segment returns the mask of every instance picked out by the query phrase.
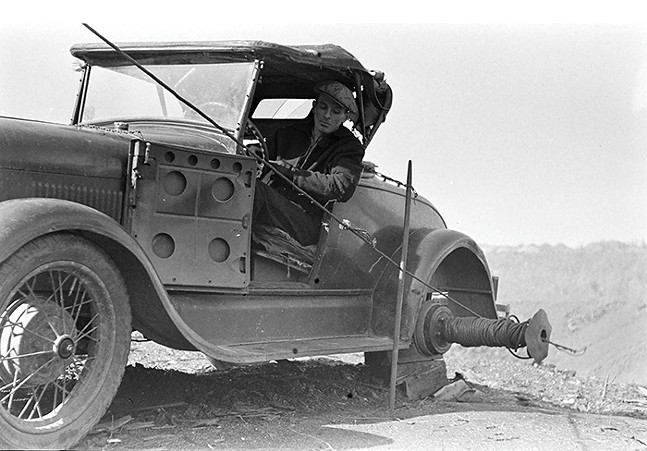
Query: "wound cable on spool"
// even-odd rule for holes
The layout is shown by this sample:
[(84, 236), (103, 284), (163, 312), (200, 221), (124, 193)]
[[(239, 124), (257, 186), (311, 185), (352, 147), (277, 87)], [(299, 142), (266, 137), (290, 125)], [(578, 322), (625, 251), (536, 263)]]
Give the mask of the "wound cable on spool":
[(443, 334), (446, 341), (459, 344), (465, 347), (490, 346), (491, 347), (506, 347), (510, 349), (516, 349), (526, 346), (525, 331), (528, 326), (529, 322), (517, 323), (511, 321), (507, 319), (494, 320), (485, 318), (463, 317), (456, 317), (448, 320), (444, 322), (444, 327)]

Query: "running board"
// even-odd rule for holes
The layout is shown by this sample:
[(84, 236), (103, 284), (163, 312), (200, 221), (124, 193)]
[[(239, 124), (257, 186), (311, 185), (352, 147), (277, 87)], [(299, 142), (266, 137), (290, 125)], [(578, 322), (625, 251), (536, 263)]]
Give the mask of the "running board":
[[(287, 340), (275, 342), (239, 344), (227, 346), (223, 346), (219, 348), (226, 348), (232, 363), (251, 363), (302, 357), (361, 352), (387, 351), (393, 349), (393, 340), (389, 337), (351, 336), (353, 337), (343, 337)], [(406, 349), (410, 347), (410, 342), (400, 341), (398, 349)]]

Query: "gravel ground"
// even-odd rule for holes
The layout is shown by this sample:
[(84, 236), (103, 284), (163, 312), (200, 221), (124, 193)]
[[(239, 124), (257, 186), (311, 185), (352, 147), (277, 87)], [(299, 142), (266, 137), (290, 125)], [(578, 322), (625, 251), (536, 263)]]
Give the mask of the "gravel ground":
[[(621, 384), (607, 378), (580, 377), (573, 371), (558, 369), (550, 365), (536, 365), (526, 360), (518, 360), (503, 350), (467, 350), (456, 346), (445, 356), (449, 378), (464, 379), (475, 392), (458, 402), (437, 401), (431, 398), (412, 402), (399, 395), (394, 413), (388, 409), (388, 389), (376, 383), (367, 372), (361, 354), (289, 361), (216, 370), (202, 354), (171, 350), (149, 342), (134, 342), (122, 385), (107, 415), (76, 449), (330, 449), (325, 442), (319, 443), (312, 432), (327, 424), (346, 422), (375, 422), (451, 412), (491, 410), (503, 410), (511, 412), (580, 412), (625, 416), (647, 420), (647, 388), (636, 384)], [(346, 449), (363, 448), (369, 444), (349, 440)], [(637, 445), (647, 447), (647, 443), (637, 438)]]

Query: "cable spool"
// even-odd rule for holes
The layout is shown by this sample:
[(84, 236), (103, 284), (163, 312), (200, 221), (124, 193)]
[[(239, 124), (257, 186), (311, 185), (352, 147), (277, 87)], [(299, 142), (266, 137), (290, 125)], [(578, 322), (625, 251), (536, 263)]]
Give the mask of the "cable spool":
[(452, 343), (456, 343), (466, 347), (504, 347), (514, 350), (527, 346), (528, 354), (538, 363), (544, 360), (548, 354), (548, 342), (552, 328), (544, 311), (540, 309), (530, 320), (520, 323), (515, 322), (509, 319), (490, 319), (478, 317), (454, 317), (450, 309), (445, 305), (430, 303), (424, 306), (420, 314), (416, 331), (416, 343), (422, 352), (428, 355), (442, 354), (448, 351)]

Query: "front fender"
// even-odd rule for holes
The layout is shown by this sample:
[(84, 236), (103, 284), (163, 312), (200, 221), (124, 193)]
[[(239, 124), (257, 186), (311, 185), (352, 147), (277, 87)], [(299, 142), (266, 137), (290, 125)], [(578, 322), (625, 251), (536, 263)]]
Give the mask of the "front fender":
[(149, 259), (136, 241), (112, 218), (90, 207), (66, 200), (43, 198), (25, 198), (0, 202), (0, 263), (4, 261), (25, 244), (43, 235), (60, 232), (69, 232), (79, 234), (92, 241), (109, 255), (117, 265), (124, 278), (129, 295), (135, 327), (148, 337), (159, 343), (180, 349), (195, 349), (178, 329), (172, 317), (175, 313), (165, 289)]
[[(403, 301), (401, 332), (401, 338), (406, 340), (411, 338), (415, 328), (417, 317), (421, 304), (436, 290), (448, 293), (457, 303), (448, 301), (448, 306), (455, 316), (473, 316), (472, 311), (485, 318), (496, 318), (496, 311), (491, 274), (484, 254), (478, 245), (468, 235), (449, 229), (415, 229), (410, 234), (407, 270), (416, 277), (406, 277), (405, 294)], [(394, 326), (395, 308), (399, 285), (399, 270), (393, 265), (389, 265), (377, 284), (374, 295), (374, 304), (373, 329), (378, 335), (392, 335)], [(401, 248), (391, 258), (398, 263), (401, 258)], [(425, 283), (434, 287), (432, 290)]]

